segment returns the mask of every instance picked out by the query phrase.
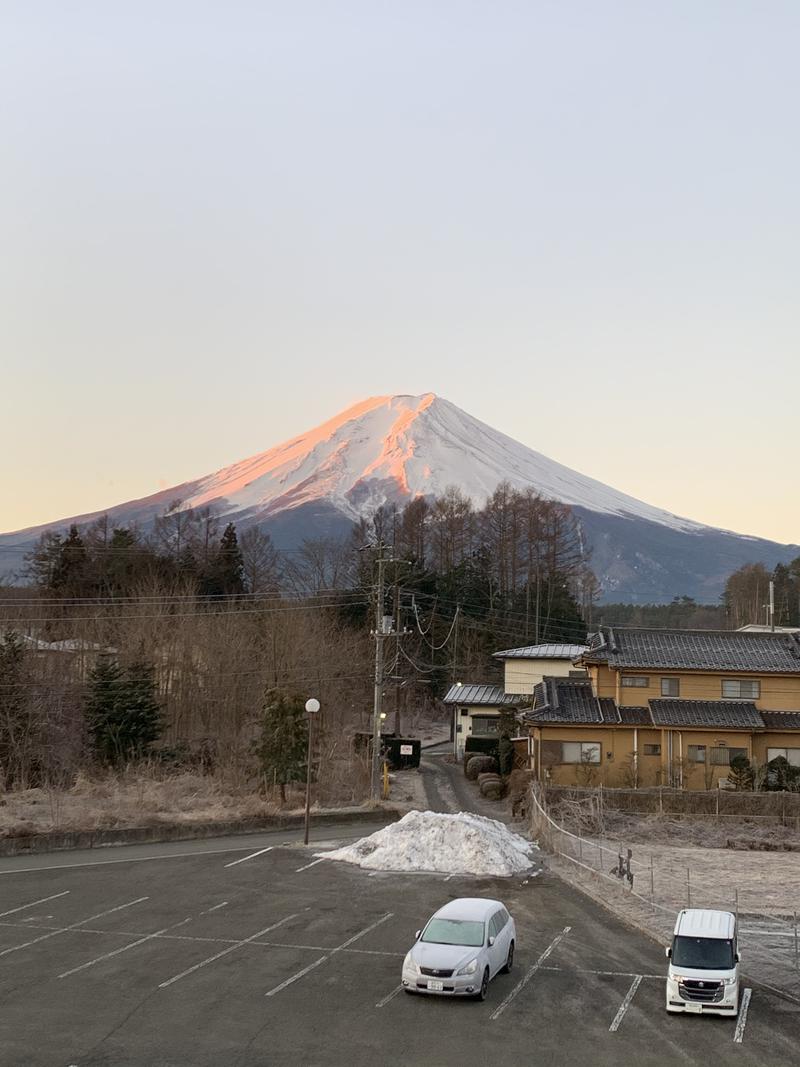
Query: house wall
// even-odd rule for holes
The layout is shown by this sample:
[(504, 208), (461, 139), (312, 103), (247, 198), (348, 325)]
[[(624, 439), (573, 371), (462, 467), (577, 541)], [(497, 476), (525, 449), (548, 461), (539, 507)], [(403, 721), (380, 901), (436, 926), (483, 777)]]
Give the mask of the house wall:
[[(567, 764), (551, 764), (549, 780), (558, 785), (600, 785), (618, 788), (631, 788), (633, 784), (634, 746), (639, 745), (636, 766), (639, 787), (649, 787), (670, 784), (670, 733), (672, 737), (672, 763), (675, 771), (682, 770), (684, 789), (700, 790), (717, 787), (720, 779), (727, 777), (727, 765), (711, 764), (710, 748), (715, 747), (743, 748), (753, 758), (753, 737), (748, 731), (672, 730), (653, 728), (586, 726), (575, 727), (552, 725), (533, 729), (532, 769), (539, 770), (539, 745), (543, 742), (592, 742), (601, 744), (601, 763), (591, 765)], [(765, 753), (767, 747), (800, 747), (800, 733), (758, 736)], [(688, 745), (705, 745), (705, 763), (688, 763)], [(660, 745), (660, 753), (646, 754), (645, 747)]]
[(473, 736), (473, 717), (500, 717), (500, 706), (471, 706), (461, 705), (454, 708), (455, 723), (454, 734), (454, 753), (458, 759), (462, 759), (464, 754), (465, 742), (467, 738)]
[(771, 748), (787, 748), (800, 749), (800, 730), (782, 733), (777, 731), (753, 735), (753, 762), (758, 765), (766, 764), (767, 760), (767, 750)]
[[(622, 706), (646, 706), (651, 699), (662, 699), (661, 678), (678, 678), (680, 685), (679, 699), (706, 700), (723, 700), (721, 680), (729, 678), (756, 679), (760, 682), (760, 696), (752, 702), (760, 709), (782, 711), (800, 710), (800, 676), (780, 676), (740, 672), (696, 672), (657, 670), (635, 670), (617, 671), (601, 665), (596, 665), (589, 668), (595, 695), (601, 697), (613, 697)], [(621, 681), (624, 675), (646, 676), (650, 684), (646, 687), (632, 687), (622, 686)]]
[(570, 660), (561, 658), (555, 659), (531, 659), (513, 658), (504, 661), (504, 689), (505, 693), (524, 694), (532, 694), (535, 686), (541, 682), (545, 676), (569, 676), (570, 672), (581, 670), (583, 676), (586, 671), (575, 667)]

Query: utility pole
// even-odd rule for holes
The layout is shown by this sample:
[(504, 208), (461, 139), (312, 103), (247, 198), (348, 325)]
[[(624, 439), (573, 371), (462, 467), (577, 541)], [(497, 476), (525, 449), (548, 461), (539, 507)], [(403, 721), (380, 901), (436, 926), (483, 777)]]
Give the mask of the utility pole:
[(775, 629), (774, 614), (774, 581), (770, 580), (769, 585), (769, 621), (770, 629), (773, 633)]
[(392, 633), (392, 619), (388, 618), (388, 626), (384, 613), (385, 609), (384, 570), (385, 564), (393, 561), (384, 557), (384, 551), (387, 546), (380, 540), (377, 547), (377, 583), (375, 589), (376, 598), (375, 609), (375, 627), (373, 634), (376, 643), (375, 660), (373, 718), (373, 740), (371, 778), (371, 798), (378, 801), (380, 794), (381, 719), (384, 660), (384, 639)]

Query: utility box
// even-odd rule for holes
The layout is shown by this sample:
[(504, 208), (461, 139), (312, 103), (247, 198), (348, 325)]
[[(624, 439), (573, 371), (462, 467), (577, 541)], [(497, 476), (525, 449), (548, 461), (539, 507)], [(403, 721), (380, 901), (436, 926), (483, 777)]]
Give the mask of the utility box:
[(399, 770), (419, 767), (421, 755), (421, 741), (417, 739), (410, 739), (384, 736), (383, 743), (387, 761), (392, 769)]

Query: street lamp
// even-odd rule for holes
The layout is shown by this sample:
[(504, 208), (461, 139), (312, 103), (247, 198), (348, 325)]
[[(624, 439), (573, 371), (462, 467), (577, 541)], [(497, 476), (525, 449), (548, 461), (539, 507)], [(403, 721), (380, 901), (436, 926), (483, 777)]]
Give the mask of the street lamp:
[(305, 705), (305, 709), (309, 716), (308, 725), (307, 777), (306, 786), (305, 817), (304, 845), (308, 846), (309, 838), (310, 798), (311, 772), (313, 722), (315, 714), (319, 712), (320, 708), (320, 702), (315, 698), (309, 698)]

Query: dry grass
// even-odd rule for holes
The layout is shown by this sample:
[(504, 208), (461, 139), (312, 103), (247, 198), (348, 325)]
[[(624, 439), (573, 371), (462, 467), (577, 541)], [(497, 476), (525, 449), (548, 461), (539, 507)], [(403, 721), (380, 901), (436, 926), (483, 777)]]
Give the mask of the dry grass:
[[(197, 823), (222, 821), (302, 811), (304, 803), (304, 788), (287, 786), (287, 804), (281, 805), (277, 795), (258, 790), (255, 784), (236, 786), (220, 775), (189, 773), (164, 773), (146, 766), (92, 777), (79, 773), (73, 786), (67, 789), (33, 789), (0, 795), (0, 837), (74, 830), (93, 830), (150, 826), (161, 823)], [(331, 789), (319, 800), (332, 805)], [(351, 788), (344, 801), (353, 801)]]

